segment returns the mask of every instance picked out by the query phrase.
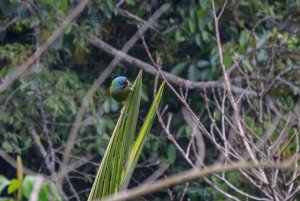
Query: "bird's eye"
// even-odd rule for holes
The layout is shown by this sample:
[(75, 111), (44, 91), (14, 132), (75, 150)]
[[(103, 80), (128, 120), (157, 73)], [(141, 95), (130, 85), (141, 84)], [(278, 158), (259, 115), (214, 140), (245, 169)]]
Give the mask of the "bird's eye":
[(121, 83), (124, 89), (127, 85), (127, 80), (123, 81)]

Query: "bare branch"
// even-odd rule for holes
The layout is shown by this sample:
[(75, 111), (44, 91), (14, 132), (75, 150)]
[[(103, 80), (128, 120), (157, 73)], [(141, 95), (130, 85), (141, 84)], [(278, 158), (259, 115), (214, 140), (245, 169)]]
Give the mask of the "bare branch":
[[(247, 151), (251, 158), (254, 162), (257, 162), (257, 160), (254, 153), (246, 139), (246, 135), (242, 126), (237, 103), (233, 95), (232, 91), (232, 87), (224, 64), (222, 47), (221, 44), (219, 31), (218, 24), (218, 19), (216, 13), (215, 5), (214, 0), (212, 0), (213, 10), (213, 14), (214, 18), (215, 28), (217, 43), (218, 50), (220, 63), (222, 69), (225, 82), (226, 88), (230, 102), (234, 111), (235, 120), (239, 131), (238, 133), (241, 135), (242, 139)], [(262, 178), (263, 181), (267, 184), (269, 183), (265, 174), (263, 170), (259, 170), (261, 174)]]
[(42, 56), (55, 41), (63, 32), (65, 28), (70, 25), (70, 24), (83, 10), (89, 1), (90, 0), (82, 0), (79, 4), (66, 18), (61, 24), (52, 34), (46, 41), (42, 46), (38, 47), (34, 54), (30, 57), (22, 64), (15, 69), (17, 69), (15, 73), (7, 80), (3, 81), (3, 82), (0, 86), (0, 94), (4, 91), (15, 81), (29, 69), (34, 63), (37, 60)]
[[(5, 152), (4, 150), (0, 149), (0, 157), (1, 157), (8, 163), (13, 167), (16, 169), (17, 169), (17, 163), (15, 159), (14, 159)], [(28, 168), (23, 165), (23, 172), (28, 175), (34, 175), (37, 173)]]
[(230, 164), (222, 165), (219, 164), (210, 166), (204, 169), (195, 169), (189, 170), (184, 172), (158, 181), (149, 186), (149, 185), (140, 186), (133, 189), (129, 190), (122, 191), (110, 197), (96, 200), (97, 201), (119, 201), (132, 199), (152, 192), (157, 191), (170, 186), (190, 181), (209, 175), (213, 173), (217, 173), (231, 171), (239, 169), (265, 168), (293, 169), (291, 165), (294, 161), (288, 160), (282, 162), (279, 164), (274, 164), (267, 162), (261, 162), (257, 163), (249, 162), (238, 162)]
[[(90, 43), (99, 48), (103, 51), (114, 56), (118, 56), (122, 60), (128, 63), (134, 67), (137, 67), (143, 69), (144, 71), (153, 75), (157, 75), (157, 70), (154, 66), (140, 60), (125, 53), (121, 51), (116, 49), (95, 36), (89, 36), (87, 39)], [(184, 88), (188, 87), (190, 89), (196, 89), (215, 88), (213, 87), (220, 88), (225, 88), (224, 83), (223, 81), (214, 81), (196, 82), (190, 81), (166, 72), (163, 71), (161, 72), (165, 75), (166, 79), (175, 84)], [(246, 92), (244, 91), (246, 90), (239, 87), (233, 86), (232, 88), (235, 93), (245, 93), (245, 94), (254, 96), (257, 94), (254, 92), (249, 90)]]

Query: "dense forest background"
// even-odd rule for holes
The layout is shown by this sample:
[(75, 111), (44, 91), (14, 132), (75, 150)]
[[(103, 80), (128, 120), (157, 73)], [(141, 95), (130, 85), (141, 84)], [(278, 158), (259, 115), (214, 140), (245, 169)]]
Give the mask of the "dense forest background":
[[(174, 1), (154, 0), (80, 0), (0, 0), (0, 197), (19, 201), (17, 190), (22, 186), (17, 174), (22, 166), (24, 175), (34, 175), (24, 179), (23, 186), (25, 199), (31, 199), (28, 193), (34, 186), (34, 182), (40, 177), (46, 186), (41, 200), (47, 200), (54, 193), (58, 199), (71, 200), (86, 200), (102, 158), (120, 113), (122, 105), (114, 101), (107, 92), (113, 78), (122, 75), (133, 81), (141, 68), (143, 72), (142, 99), (138, 123), (142, 123), (157, 88), (157, 82), (167, 81), (166, 89), (151, 132), (129, 186), (130, 188), (180, 173), (191, 168), (206, 167), (213, 164), (230, 164), (237, 161), (252, 161), (258, 168), (240, 169), (229, 172), (214, 173), (192, 181), (185, 182), (143, 195), (137, 200), (192, 200), (300, 200), (299, 146), (300, 110), (299, 100), (300, 86), (300, 0), (211, 1), (207, 0)], [(292, 159), (291, 168), (282, 171), (280, 163)], [(261, 161), (269, 163), (267, 169), (258, 167)]]

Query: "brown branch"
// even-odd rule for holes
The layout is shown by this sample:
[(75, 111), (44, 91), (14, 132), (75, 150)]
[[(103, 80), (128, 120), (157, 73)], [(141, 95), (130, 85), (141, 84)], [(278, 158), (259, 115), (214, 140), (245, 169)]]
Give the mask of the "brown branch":
[(9, 79), (4, 81), (0, 86), (0, 93), (1, 93), (9, 88), (9, 86), (28, 70), (34, 63), (37, 60), (41, 57), (56, 40), (63, 32), (66, 27), (70, 25), (70, 24), (83, 10), (89, 1), (90, 0), (82, 0), (79, 4), (66, 18), (61, 24), (46, 41), (42, 46), (38, 47), (34, 54), (25, 61), (24, 63), (17, 67), (16, 73), (12, 75)]
[[(246, 139), (246, 135), (241, 122), (241, 118), (239, 114), (239, 111), (237, 103), (233, 95), (232, 86), (229, 79), (224, 62), (223, 56), (223, 52), (221, 43), (220, 39), (219, 28), (218, 26), (219, 20), (217, 17), (215, 5), (214, 0), (211, 0), (213, 8), (213, 14), (215, 27), (215, 31), (218, 51), (220, 63), (222, 70), (225, 82), (226, 90), (227, 91), (229, 100), (234, 111), (234, 116), (238, 130), (248, 154), (255, 163), (257, 163), (257, 160), (253, 151), (249, 143)], [(260, 168), (259, 172), (260, 171), (262, 178), (261, 178), (263, 182), (267, 184), (269, 183), (267, 178), (264, 172)]]
[[(186, 96), (178, 94), (162, 73), (161, 69), (162, 65), (162, 61), (161, 60), (160, 55), (157, 55), (157, 61), (155, 62), (143, 37), (142, 38), (143, 44), (148, 55), (154, 66), (157, 68), (158, 72), (155, 82), (154, 94), (156, 94), (158, 77), (160, 75), (165, 81), (175, 94), (186, 106), (187, 111), (191, 111), (192, 116), (193, 114), (195, 119), (191, 118), (195, 121), (195, 124), (200, 124), (196, 126), (200, 129), (201, 129), (201, 124), (196, 117), (189, 107), (185, 99)], [(188, 152), (186, 154), (184, 151), (177, 142), (171, 133), (170, 134), (169, 128), (171, 120), (171, 116), (169, 116), (167, 123), (167, 125), (165, 125), (162, 119), (162, 113), (161, 115), (158, 109), (157, 111), (157, 115), (161, 124), (162, 128), (164, 129), (168, 136), (168, 137), (178, 150), (182, 154), (184, 158), (191, 166), (192, 167), (196, 169), (200, 166), (205, 164), (201, 164), (199, 159), (196, 165), (191, 161), (189, 157)], [(212, 182), (206, 177), (204, 177), (204, 180), (213, 188), (222, 194), (226, 197), (232, 200), (238, 201), (239, 199), (223, 190)], [(185, 90), (188, 91), (188, 89)]]
[[(187, 123), (192, 129), (193, 134), (195, 137), (195, 142), (196, 140), (198, 150), (196, 154), (195, 152), (196, 159), (197, 157), (196, 163), (196, 167), (200, 167), (201, 164), (203, 164), (206, 152), (206, 147), (203, 136), (195, 121), (191, 116), (187, 108), (185, 107), (181, 107), (181, 112), (183, 116), (184, 119)], [(189, 154), (188, 151), (187, 154)]]
[[(138, 59), (127, 54), (122, 51), (116, 49), (95, 36), (91, 36), (87, 38), (89, 42), (103, 51), (113, 56), (117, 56), (121, 58), (124, 61), (135, 67), (137, 67), (143, 69), (144, 71), (153, 75), (157, 75), (157, 69), (152, 65)], [(174, 75), (166, 72), (162, 71), (167, 80), (179, 86), (184, 88), (195, 89), (216, 88), (221, 88), (225, 89), (224, 82), (222, 81), (214, 81), (196, 82), (190, 81)], [(249, 91), (245, 92), (245, 89), (238, 87), (232, 86), (232, 90), (236, 93), (247, 93), (245, 94), (254, 96), (257, 95), (254, 91)]]
[[(119, 10), (121, 15), (130, 19), (133, 19), (142, 24), (147, 24), (147, 21), (146, 21), (139, 17), (126, 10), (120, 9)], [(154, 30), (157, 31), (152, 24), (148, 24), (149, 27)]]
[(60, 171), (58, 175), (57, 173), (57, 178), (62, 178), (66, 177), (69, 173), (74, 171), (75, 170), (88, 163), (89, 163), (89, 161), (94, 157), (90, 154), (85, 155), (87, 156), (81, 156), (79, 160), (75, 160), (77, 161), (70, 163), (72, 164), (68, 164), (68, 166), (61, 171)]
[[(17, 164), (16, 160), (7, 154), (4, 150), (0, 149), (0, 157), (2, 158), (13, 167), (16, 169), (17, 169)], [(33, 175), (37, 174), (37, 173), (28, 168), (23, 165), (23, 172), (27, 175)]]
[(12, 25), (18, 20), (18, 17), (14, 17), (13, 19), (8, 22), (8, 23), (3, 26), (0, 26), (0, 34), (3, 34), (1, 33), (6, 31), (6, 29), (7, 29)]
[(43, 106), (43, 102), (41, 92), (38, 86), (36, 89), (37, 95), (38, 109), (39, 107), (42, 122), (43, 130), (43, 131), (46, 135), (48, 146), (50, 154), (49, 159), (49, 168), (52, 168), (50, 169), (49, 169), (52, 174), (55, 174), (55, 154), (53, 146), (53, 143), (50, 137), (50, 132), (48, 128), (47, 123), (46, 113)]
[(117, 193), (117, 194), (107, 198), (95, 200), (98, 201), (116, 201), (129, 200), (153, 192), (178, 184), (194, 180), (214, 173), (218, 173), (232, 171), (240, 169), (264, 168), (273, 168), (288, 169), (292, 169), (291, 164), (294, 162), (290, 160), (286, 160), (278, 164), (274, 164), (267, 162), (254, 163), (252, 162), (234, 162), (236, 163), (222, 165), (218, 164), (207, 167), (203, 169), (195, 169), (189, 170), (179, 174), (171, 176), (165, 179), (158, 180), (150, 185), (143, 185), (135, 188), (131, 190), (127, 190)]
[[(31, 129), (31, 127), (28, 129), (31, 134), (33, 139), (41, 154), (45, 161), (45, 163), (47, 167), (47, 168), (51, 174), (51, 176), (54, 176), (55, 175), (55, 171), (53, 167), (52, 169), (51, 162), (49, 155), (46, 150), (46, 149), (40, 141), (40, 138), (37, 133), (35, 129), (35, 128), (32, 127)], [(53, 178), (54, 180), (56, 179), (54, 178)]]

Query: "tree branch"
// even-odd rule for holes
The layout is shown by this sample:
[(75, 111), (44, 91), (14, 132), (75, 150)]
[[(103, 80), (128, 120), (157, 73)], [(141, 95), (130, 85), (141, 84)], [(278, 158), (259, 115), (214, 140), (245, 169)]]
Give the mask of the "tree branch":
[[(218, 26), (219, 20), (217, 16), (216, 11), (214, 0), (211, 0), (213, 8), (213, 13), (215, 28), (216, 37), (217, 41), (217, 45), (220, 63), (224, 78), (225, 82), (226, 89), (228, 96), (229, 100), (234, 111), (234, 116), (239, 133), (243, 141), (245, 147), (252, 160), (256, 163), (258, 162), (252, 149), (249, 143), (246, 139), (246, 135), (242, 126), (241, 119), (239, 113), (238, 106), (233, 94), (232, 86), (229, 79), (224, 62), (223, 56), (223, 52), (221, 43), (220, 39), (219, 28)], [(262, 177), (262, 181), (267, 184), (269, 183), (266, 176), (262, 169), (258, 170), (260, 171)]]
[[(16, 160), (7, 154), (4, 150), (0, 149), (0, 157), (1, 157), (8, 163), (13, 167), (16, 169), (17, 169), (17, 164)], [(27, 175), (34, 175), (37, 173), (28, 168), (23, 166), (23, 172)]]
[[(118, 56), (122, 60), (128, 63), (133, 66), (138, 67), (144, 70), (144, 71), (153, 75), (157, 75), (157, 70), (154, 66), (147, 63), (129, 55), (111, 46), (95, 36), (91, 36), (87, 37), (87, 40), (93, 45), (97, 47), (103, 51), (113, 56)], [(224, 82), (222, 81), (214, 81), (196, 82), (190, 81), (166, 72), (162, 70), (162, 72), (165, 76), (167, 80), (181, 87), (192, 89), (218, 88), (222, 88), (225, 89)], [(245, 93), (245, 91), (245, 89), (238, 87), (232, 86), (232, 90), (236, 93), (241, 93), (239, 94)], [(249, 90), (246, 93), (247, 95), (251, 95), (253, 96), (258, 95), (254, 92)]]
[(3, 82), (0, 86), (0, 93), (1, 93), (9, 88), (9, 86), (28, 70), (34, 63), (37, 60), (41, 57), (63, 32), (66, 27), (70, 25), (70, 24), (83, 10), (89, 1), (90, 0), (82, 0), (79, 4), (66, 18), (61, 24), (46, 41), (42, 46), (38, 47), (34, 54), (30, 57), (22, 64), (15, 69), (17, 69), (15, 73), (7, 80), (3, 81)]
[(241, 169), (264, 168), (274, 168), (287, 169), (291, 169), (293, 161), (289, 160), (285, 160), (279, 164), (274, 164), (267, 162), (254, 163), (252, 162), (234, 162), (236, 163), (222, 165), (218, 164), (207, 167), (203, 169), (194, 169), (183, 172), (173, 176), (167, 177), (169, 178), (159, 180), (155, 182), (150, 185), (143, 185), (135, 188), (131, 190), (127, 190), (117, 193), (117, 194), (107, 198), (95, 200), (98, 201), (119, 201), (132, 199), (153, 192), (157, 191), (170, 186), (190, 181), (209, 175), (213, 173), (218, 173), (236, 170)]

